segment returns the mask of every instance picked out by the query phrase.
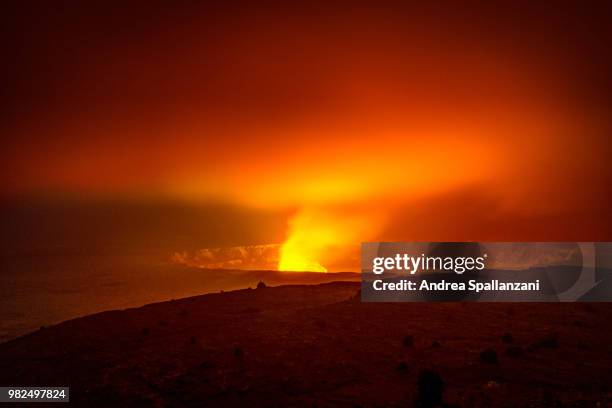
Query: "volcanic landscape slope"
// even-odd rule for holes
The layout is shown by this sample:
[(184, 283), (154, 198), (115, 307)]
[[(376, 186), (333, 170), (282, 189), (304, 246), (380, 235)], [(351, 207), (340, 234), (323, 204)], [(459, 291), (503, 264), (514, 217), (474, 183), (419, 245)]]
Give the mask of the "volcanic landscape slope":
[(437, 392), (418, 379), (442, 380), (443, 403), (458, 406), (546, 406), (560, 403), (589, 406), (612, 403), (612, 330), (606, 329), (612, 316), (612, 307), (607, 304), (360, 303), (358, 282), (335, 282), (326, 284), (270, 287), (204, 295), (124, 310), (106, 312), (61, 323), (0, 345), (0, 385), (70, 385), (72, 402), (82, 406), (339, 406), (408, 406), (435, 401)]

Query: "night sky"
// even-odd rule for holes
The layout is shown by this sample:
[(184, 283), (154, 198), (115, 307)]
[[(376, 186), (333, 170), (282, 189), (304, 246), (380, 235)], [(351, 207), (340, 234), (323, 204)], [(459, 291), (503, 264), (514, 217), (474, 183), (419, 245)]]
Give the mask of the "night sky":
[(224, 2), (214, 6), (203, 2), (56, 2), (4, 3), (2, 15), (2, 108), (0, 119), (0, 184), (3, 254), (63, 251), (172, 251), (284, 243), (294, 262), (308, 265), (350, 261), (318, 259), (330, 249), (375, 240), (612, 240), (611, 116), (612, 100), (612, 11), (605, 3), (514, 2), (456, 7), (453, 2), (426, 5), (311, 3), (302, 6), (247, 2)]

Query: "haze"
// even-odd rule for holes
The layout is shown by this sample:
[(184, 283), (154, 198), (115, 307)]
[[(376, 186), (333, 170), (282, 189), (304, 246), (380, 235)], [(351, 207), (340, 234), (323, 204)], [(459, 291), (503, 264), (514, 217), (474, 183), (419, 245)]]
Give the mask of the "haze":
[(468, 11), (445, 7), (368, 8), (331, 6), (319, 8), (187, 5), (170, 9), (163, 3), (154, 7), (42, 4), (34, 15), (17, 5), (8, 13), (4, 100), (9, 109), (3, 115), (1, 149), (1, 189), (5, 211), (4, 252), (90, 250), (157, 251), (170, 259), (205, 267), (278, 268), (282, 270), (358, 270), (357, 245), (364, 240), (610, 240), (610, 84), (605, 73), (611, 69), (608, 22), (598, 17), (596, 8), (563, 10), (538, 4), (524, 8), (482, 7)]

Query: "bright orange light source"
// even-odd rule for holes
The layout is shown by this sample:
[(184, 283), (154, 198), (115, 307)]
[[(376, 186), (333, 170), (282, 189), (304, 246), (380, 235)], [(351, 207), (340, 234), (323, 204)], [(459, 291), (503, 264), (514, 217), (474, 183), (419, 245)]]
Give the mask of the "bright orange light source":
[(327, 272), (326, 263), (335, 261), (345, 255), (347, 245), (357, 243), (368, 238), (374, 230), (378, 229), (380, 225), (380, 219), (372, 215), (366, 218), (363, 214), (345, 213), (341, 216), (333, 211), (307, 208), (302, 210), (291, 219), (289, 227), (289, 236), (280, 248), (278, 270), (283, 271), (296, 271)]

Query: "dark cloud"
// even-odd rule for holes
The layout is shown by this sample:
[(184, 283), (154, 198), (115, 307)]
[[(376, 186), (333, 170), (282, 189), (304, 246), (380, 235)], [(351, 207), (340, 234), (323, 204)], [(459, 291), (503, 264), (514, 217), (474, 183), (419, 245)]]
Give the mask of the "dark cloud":
[(0, 252), (3, 256), (140, 254), (153, 255), (165, 260), (175, 251), (188, 251), (208, 247), (226, 247), (280, 242), (284, 239), (286, 213), (275, 211), (267, 211), (225, 204), (188, 204), (184, 203), (137, 200), (131, 201), (111, 199), (88, 200), (66, 199), (29, 199), (5, 200), (0, 204), (0, 222), (3, 226), (0, 235)]

